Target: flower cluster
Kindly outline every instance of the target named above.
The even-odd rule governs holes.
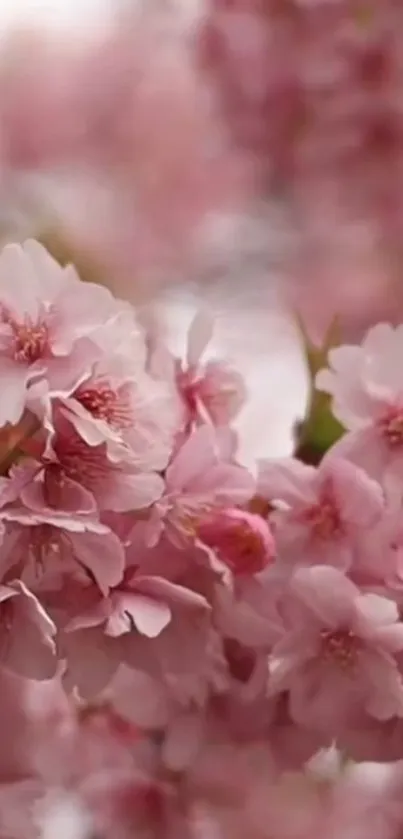
[[[2,383],[0,449],[0,674],[5,696],[15,691],[17,708],[0,708],[5,722],[23,705],[25,751],[20,753],[16,734],[2,766],[0,834],[13,839],[44,838],[63,830],[68,839],[149,837],[307,839],[312,836],[398,839],[403,827],[403,751],[403,525],[403,379],[399,362],[403,331],[382,323],[370,331],[361,346],[342,346],[329,352],[329,369],[320,371],[316,386],[332,396],[335,415],[347,430],[316,468],[293,457],[258,461],[253,473],[240,462],[233,421],[247,399],[245,385],[228,361],[208,358],[212,324],[207,312],[198,312],[190,326],[185,358],[174,357],[157,334],[144,332],[132,307],[96,284],[82,283],[72,266],[61,268],[36,241],[6,246],[0,256],[0,377]]]

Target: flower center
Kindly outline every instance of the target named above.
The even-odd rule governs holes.
[[[48,347],[49,337],[47,325],[43,322],[33,323],[27,316],[23,323],[10,322],[13,338],[13,355],[15,360],[25,363],[32,364],[45,356]]]
[[[223,643],[225,655],[231,675],[234,679],[242,683],[247,683],[251,677],[253,672],[256,660],[256,656],[252,650],[244,646],[234,639],[229,638],[225,638]]]
[[[322,630],[321,634],[322,646],[322,652],[325,658],[343,669],[349,669],[355,664],[357,655],[358,646],[356,637],[351,630]]]
[[[393,449],[400,448],[403,444],[403,407],[399,406],[390,406],[380,420],[379,419],[378,427],[384,439],[389,447]]]
[[[263,560],[265,552],[261,536],[245,523],[237,523],[228,528],[224,534],[220,546],[220,553],[230,566],[239,572],[252,572],[255,570],[261,570],[264,564]]]
[[[132,417],[128,395],[126,395],[123,387],[118,391],[112,389],[108,384],[100,383],[96,383],[93,385],[80,387],[74,396],[77,400],[94,418],[102,420],[112,427],[119,430],[132,426]]]
[[[304,513],[303,519],[310,527],[313,535],[318,538],[325,540],[336,537],[341,531],[341,524],[339,512],[337,508],[333,502],[329,500],[324,500],[320,503],[309,507]]]
[[[187,407],[190,415],[193,416],[197,411],[197,405],[198,381],[195,379],[193,371],[187,370],[178,370],[177,375],[177,382],[178,388]]]
[[[32,526],[30,529],[28,552],[29,556],[32,561],[35,575],[39,578],[45,573],[47,560],[60,555],[61,551],[61,546],[54,528],[46,524],[36,526]]]
[[[86,486],[89,482],[96,481],[115,471],[116,466],[107,460],[105,456],[104,446],[87,446],[78,435],[71,434],[61,440],[55,447],[55,451],[60,463],[60,475],[57,474],[57,469],[51,477],[54,485],[51,491],[57,490],[57,483],[62,486],[61,480],[63,476],[67,476],[81,483]]]

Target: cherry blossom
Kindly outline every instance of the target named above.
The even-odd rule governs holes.
[[[2,523],[4,527],[0,572],[3,578],[18,573],[20,578],[33,589],[59,587],[61,578],[81,576],[86,584],[94,579],[104,595],[120,582],[123,576],[125,561],[124,549],[117,536],[105,525],[89,517],[67,517],[36,514],[23,508],[10,508],[2,511]]]
[[[385,505],[382,488],[363,471],[344,460],[333,457],[324,459],[317,469],[293,459],[274,461],[261,461],[260,466],[258,484],[259,495],[269,500],[277,510],[269,517],[273,524],[276,542],[280,558],[291,564],[327,564],[347,568],[355,559],[360,550],[360,542],[370,527],[380,519]]]
[[[149,545],[156,543],[164,529],[174,541],[196,537],[199,519],[216,508],[221,508],[245,502],[253,495],[255,483],[252,475],[244,468],[232,461],[235,453],[236,437],[226,429],[216,431],[207,425],[199,428],[187,438],[179,450],[174,456],[165,473],[165,492],[152,511],[149,523]]]
[[[238,415],[246,399],[246,389],[241,375],[227,362],[212,359],[202,364],[202,356],[213,335],[213,324],[212,317],[206,311],[199,311],[195,316],[188,331],[186,358],[185,364],[179,364],[177,372],[177,384],[185,404],[190,420],[209,421],[218,426],[226,426]]]
[[[77,373],[84,370],[96,353],[96,348],[91,341],[91,335],[105,319],[115,319],[119,310],[119,305],[105,288],[81,283],[72,266],[61,268],[37,242],[28,241],[22,246],[9,244],[3,249],[0,260],[1,347],[0,352],[2,381],[5,389],[0,418],[1,427],[8,422],[15,424],[20,419],[27,404],[30,384],[39,378],[44,378],[52,385],[61,386],[64,376],[70,377],[73,370]]]
[[[220,361],[202,359],[213,328],[209,315],[200,311],[190,327],[185,361],[173,356],[155,315],[141,314],[97,286],[81,283],[73,269],[59,267],[40,245],[29,242],[0,253],[0,343],[4,361],[18,396],[13,407],[6,380],[0,445],[0,714],[6,746],[0,761],[0,833],[10,839],[46,839],[64,831],[67,839],[133,839],[177,839],[312,839],[312,835],[361,839],[399,839],[403,830],[403,560],[403,491],[399,429],[402,329],[381,324],[370,331],[360,346],[337,346],[329,353],[329,369],[319,372],[317,385],[333,398],[325,402],[347,429],[315,466],[305,462],[306,446],[294,456],[262,459],[246,468],[240,463],[238,437],[231,424],[246,395],[239,375]],[[20,357],[9,357],[18,326],[20,340],[29,341]],[[8,265],[15,273],[15,282],[3,272]]]
[[[403,345],[403,331],[401,325],[395,328],[385,323],[373,327],[366,335],[361,345],[336,347],[329,354],[329,370],[320,371],[317,377],[317,387],[331,395],[334,414],[350,432],[342,438],[336,450],[338,454],[354,461],[376,476],[380,476],[393,465],[393,472],[400,473],[402,468],[401,447],[401,433],[403,381],[397,361]]]
[[[89,512],[94,509],[122,512],[148,506],[162,494],[164,486],[161,476],[150,468],[146,471],[142,471],[135,457],[128,454],[125,458],[121,452],[119,459],[110,460],[106,442],[90,445],[79,435],[70,419],[56,405],[53,415],[54,432],[39,462],[27,462],[19,468],[19,480],[26,480],[21,496],[24,504],[34,510],[41,511],[51,508],[76,512]]]
[[[396,604],[392,600],[370,592],[363,592],[338,570],[325,566],[297,570],[290,584],[290,593],[284,604],[285,636],[274,645],[271,657],[269,687],[272,692],[289,690],[291,712],[296,721],[314,726],[329,726],[329,733],[339,732],[340,727],[353,720],[364,710],[377,719],[384,720],[403,715],[403,680],[398,668],[396,653],[403,649],[403,627]]]

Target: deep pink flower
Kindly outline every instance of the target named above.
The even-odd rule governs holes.
[[[329,370],[321,370],[316,379],[317,388],[331,394],[334,414],[350,431],[337,445],[334,450],[335,454],[346,457],[361,465],[371,474],[380,476],[391,467],[400,475],[403,468],[403,376],[399,360],[403,346],[403,327],[394,328],[387,324],[379,324],[369,331],[360,346],[343,346],[331,350],[329,354]]]
[[[198,428],[187,438],[167,468],[165,475],[165,493],[154,506],[148,524],[148,545],[156,544],[165,528],[167,536],[177,543],[196,538],[199,520],[216,508],[223,508],[246,502],[254,493],[255,482],[251,474],[233,461],[236,445],[236,437],[226,429],[215,429],[207,424]]]
[[[403,648],[403,627],[396,604],[386,597],[371,593],[364,593],[338,570],[323,565],[297,570],[291,582],[289,593],[285,595],[283,638],[275,644],[270,661],[269,690],[274,693],[289,690],[291,714],[297,722],[327,731],[330,736],[348,723],[352,724],[364,710],[377,719],[384,720],[403,715],[403,682],[395,657]]]
[[[269,564],[273,562],[275,555],[275,543],[268,523],[261,517],[237,508],[230,508],[216,511],[201,520],[197,532],[199,537],[205,544],[214,549],[219,559],[230,568],[234,574],[252,575],[261,571]]]
[[[65,415],[60,405],[55,403],[52,418],[53,430],[44,453],[37,463],[30,462],[18,468],[20,481],[25,474],[26,484],[21,493],[22,502],[29,508],[42,513],[52,508],[74,513],[87,513],[98,509],[119,512],[147,507],[162,495],[164,484],[162,478],[150,468],[143,472],[136,458],[126,450],[120,452],[119,460],[110,458],[106,442],[90,445],[80,436],[70,418]]]
[[[56,672],[57,660],[54,639],[56,628],[36,598],[20,580],[14,580],[7,584],[0,586],[0,663],[5,667],[15,673],[28,679],[45,680],[52,678]]]
[[[214,425],[221,426],[228,425],[239,413],[246,399],[246,389],[242,376],[225,361],[217,360],[212,360],[202,363],[202,357],[207,346],[213,335],[213,324],[212,319],[207,312],[201,311],[195,315],[189,329],[185,363],[180,365],[177,372],[177,384],[185,404],[190,420],[195,420],[200,422],[211,421]]]
[[[69,577],[82,579],[83,585],[87,585],[94,580],[102,593],[107,594],[110,588],[118,585],[123,576],[125,561],[124,549],[118,537],[105,525],[89,517],[68,516],[34,513],[23,508],[10,507],[1,511],[1,521],[5,530],[1,546],[0,571],[2,578],[16,575],[30,587],[36,590],[57,588]]]
[[[280,558],[294,565],[305,564],[325,564],[348,567],[360,549],[360,541],[370,527],[381,517],[384,507],[383,490],[377,483],[369,478],[363,470],[341,459],[325,458],[317,469],[306,465],[294,459],[274,461],[261,461],[258,482],[258,494],[267,499],[277,508],[270,518],[273,523],[276,542]]]

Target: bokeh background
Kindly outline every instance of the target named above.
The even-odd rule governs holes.
[[[396,0],[90,0],[67,3],[63,0],[2,2],[0,13],[0,241],[36,236],[62,261],[75,261],[83,279],[103,282],[134,302],[146,317],[162,322],[176,345],[181,342],[194,308],[207,303],[217,314],[216,352],[230,356],[245,374],[252,398],[240,419],[242,440],[255,454],[291,451],[295,421],[305,413],[307,398],[307,374],[297,316],[312,339],[320,344],[336,317],[341,337],[356,340],[374,321],[400,319],[402,314],[401,247],[403,228],[403,113],[402,4]]]

